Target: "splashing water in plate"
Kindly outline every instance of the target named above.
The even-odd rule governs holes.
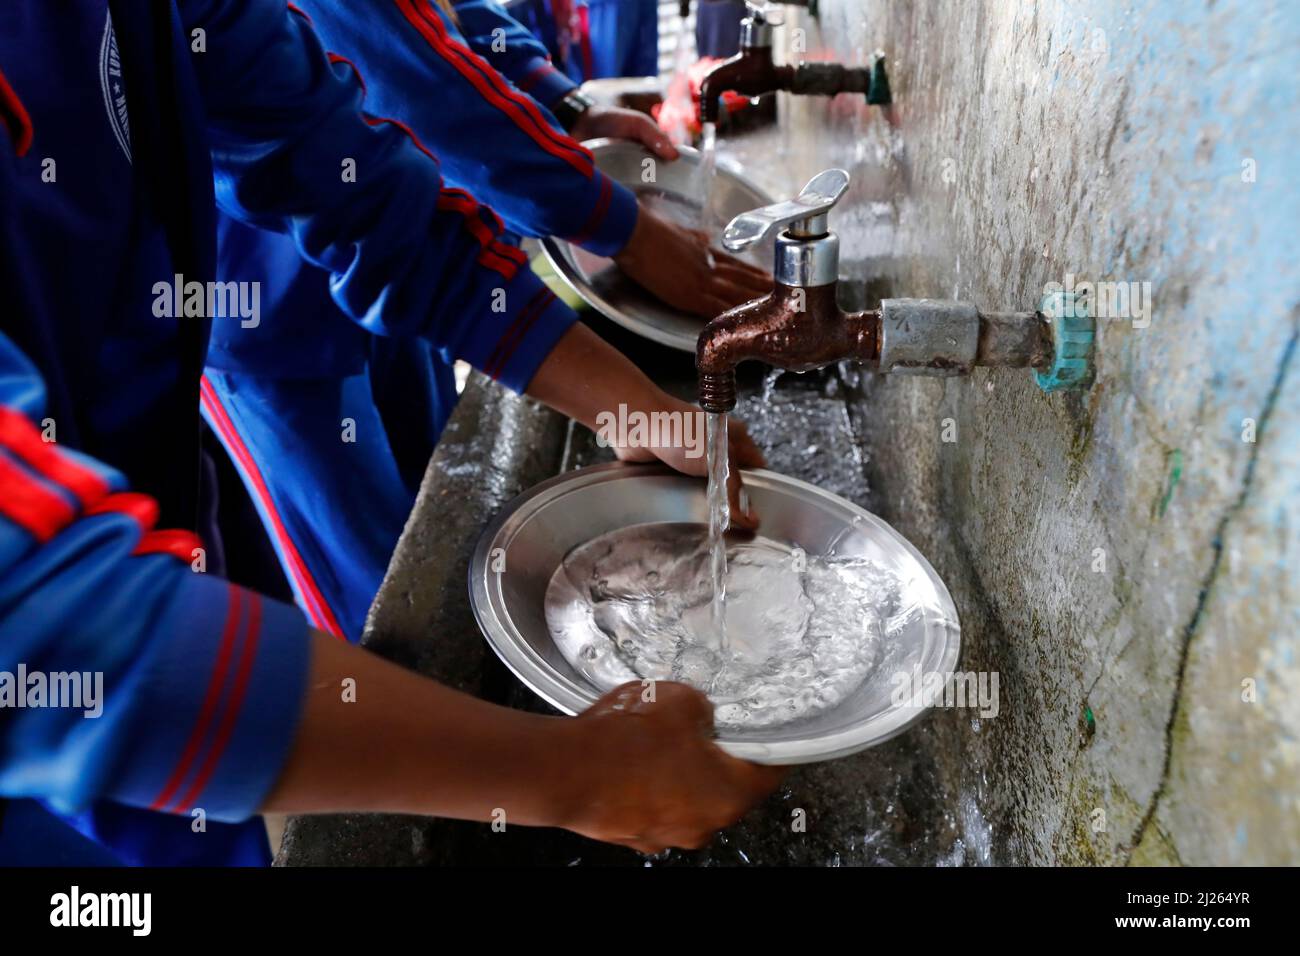
[[[810,556],[762,536],[727,544],[726,644],[720,644],[714,623],[710,545],[707,530],[699,524],[660,523],[631,526],[605,534],[570,551],[550,580],[545,599],[546,622],[558,649],[570,665],[601,691],[635,679],[684,681],[706,692],[716,705],[715,722],[722,728],[772,727],[813,716],[837,706],[859,687],[879,662],[889,620],[899,609],[901,584],[888,569],[864,557]]]

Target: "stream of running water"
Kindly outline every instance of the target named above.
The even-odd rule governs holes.
[[[706,497],[709,524],[710,578],[712,586],[711,611],[710,619],[719,649],[725,655],[728,648],[726,617],[726,581],[727,571],[726,532],[730,525],[730,518],[727,485],[729,474],[728,451],[728,419],[725,413],[708,413],[706,425],[706,458],[708,474]]]
[[[696,187],[694,191],[700,203],[700,217],[699,228],[708,234],[711,240],[716,241],[720,238],[722,223],[713,202],[714,191],[713,187],[716,165],[716,124],[709,122],[703,124],[700,148],[699,164],[696,174]]]

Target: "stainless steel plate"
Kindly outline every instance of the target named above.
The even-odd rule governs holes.
[[[736,756],[764,763],[791,764],[839,758],[885,741],[917,721],[926,712],[921,690],[928,675],[950,676],[957,662],[961,638],[957,613],[947,589],[923,556],[885,522],[847,501],[804,482],[762,469],[742,473],[752,503],[762,517],[764,536],[798,546],[811,555],[832,553],[862,556],[886,565],[900,579],[905,612],[892,617],[881,659],[862,685],[837,707],[794,724],[725,732],[718,744]],[[652,522],[706,522],[704,484],[660,466],[615,463],[587,468],[552,478],[515,499],[488,525],[478,543],[470,568],[471,600],[478,623],[496,653],[524,684],[562,712],[576,715],[594,703],[600,692],[569,665],[552,640],[544,615],[545,594],[553,573],[569,550],[611,530]]]
[[[617,323],[648,339],[692,353],[704,320],[666,306],[623,275],[611,259],[601,257],[559,239],[547,238],[540,243],[557,274],[588,304]],[[698,151],[681,146],[681,158],[671,163],[655,160],[655,183],[643,183],[643,161],[652,156],[644,147],[627,141],[599,139],[585,142],[601,171],[646,200],[656,211],[683,224],[698,228],[701,208]],[[723,225],[737,214],[771,203],[769,196],[720,161],[715,168],[713,205]],[[772,242],[768,240],[742,257],[767,270],[772,266]]]

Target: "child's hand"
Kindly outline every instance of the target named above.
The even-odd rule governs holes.
[[[632,235],[624,249],[613,258],[622,271],[665,303],[684,312],[711,319],[734,307],[770,293],[774,287],[771,274],[719,250],[712,249],[707,233],[674,223],[642,205]]]
[[[727,755],[713,741],[713,707],[703,694],[683,684],[667,682],[632,682],[610,691],[579,717],[559,726],[567,739],[560,744],[561,754],[569,743],[574,755],[564,779],[572,782],[572,793],[558,804],[558,825],[587,836],[654,854],[668,847],[696,848],[708,842],[717,830],[734,822],[780,783],[786,768],[756,765]]]
[[[574,323],[552,350],[529,383],[527,394],[594,430],[602,445],[613,447],[621,460],[639,462],[659,460],[685,474],[702,477],[707,474],[705,414],[697,405],[673,398],[651,382],[639,368],[582,323]],[[764,458],[742,424],[729,416],[729,474],[728,490],[733,528],[753,531],[758,525],[757,516],[740,507],[741,488],[740,469],[765,466]],[[637,437],[630,415],[649,417],[667,412],[673,417],[675,434],[652,436],[646,444],[630,445],[626,439]],[[627,432],[617,427],[622,415],[629,415]]]
[[[665,444],[661,441],[667,436],[660,434],[661,444],[635,445],[613,445],[619,460],[634,462],[661,461],[685,475],[707,477],[707,462],[704,413],[699,407],[663,394],[660,407],[645,411],[646,415],[665,411],[681,416],[682,428],[673,430],[676,434],[691,441]],[[742,422],[728,415],[729,476],[727,488],[731,514],[731,528],[752,531],[758,527],[759,519],[753,511],[741,506],[742,483],[740,469],[766,466],[765,459]]]
[[[579,142],[603,137],[632,140],[640,143],[664,161],[677,160],[679,153],[665,132],[647,115],[626,108],[593,106],[581,114],[570,131],[570,135]]]

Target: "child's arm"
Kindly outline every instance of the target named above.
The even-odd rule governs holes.
[[[699,846],[711,838],[713,831],[739,817],[779,781],[783,771],[730,758],[712,743],[712,707],[701,694],[680,684],[657,684],[654,703],[644,702],[639,682],[614,690],[577,719],[540,716],[496,706],[423,678],[353,646],[319,633],[314,639],[311,670],[302,725],[285,770],[264,807],[266,811],[297,813],[355,811],[427,814],[516,825],[556,826],[651,853],[669,846]],[[355,702],[343,701],[343,681],[355,680]]]

